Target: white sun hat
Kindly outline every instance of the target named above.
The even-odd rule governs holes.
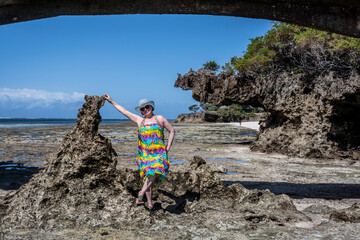
[[[154,101],[145,99],[141,99],[139,102],[139,107],[138,105],[135,109],[136,111],[141,113],[140,109],[145,106],[148,105],[152,106],[154,110],[155,108],[155,106]]]

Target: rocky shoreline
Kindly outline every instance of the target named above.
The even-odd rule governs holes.
[[[135,161],[136,137],[136,126],[129,124],[122,124],[118,126],[101,126],[92,130],[80,123],[73,129],[67,127],[13,130],[0,130],[0,134],[4,140],[0,143],[0,163],[8,161],[22,163],[26,166],[34,166],[36,162],[44,162],[37,167],[42,171],[21,187],[15,186],[10,189],[5,189],[7,178],[2,178],[0,185],[0,218],[5,219],[1,224],[2,239],[182,239],[206,238],[219,239],[338,239],[356,239],[360,236],[358,203],[360,199],[360,166],[358,161],[333,159],[321,160],[290,157],[279,154],[267,154],[250,151],[248,143],[256,139],[256,131],[229,124],[196,124],[174,123],[178,136],[170,153],[171,166],[168,180],[157,188],[155,198],[156,212],[150,212],[144,208],[134,206],[135,197],[139,182]],[[90,134],[87,141],[83,143],[77,137],[82,134]],[[70,162],[66,156],[80,150],[87,154],[75,154]],[[110,145],[118,156],[114,156],[110,147],[108,152],[100,149]],[[28,141],[34,134],[38,136],[35,142]],[[81,209],[82,204],[88,202],[86,211]],[[162,236],[154,236],[155,231],[162,231]],[[97,131],[105,137],[97,140]],[[38,201],[38,203],[29,208],[29,202]],[[74,144],[66,148],[69,139]],[[56,225],[52,225],[52,219],[57,219]],[[43,227],[35,227],[40,222]],[[29,221],[35,224],[30,228]],[[87,195],[76,194],[81,191]],[[101,194],[108,197],[100,199]]]

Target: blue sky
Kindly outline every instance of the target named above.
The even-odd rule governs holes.
[[[145,98],[154,100],[156,105],[155,112],[173,120],[180,113],[189,112],[188,106],[198,103],[192,99],[190,91],[184,91],[173,86],[177,78],[177,73],[184,74],[192,68],[197,71],[206,61],[213,60],[222,65],[232,57],[241,55],[245,50],[250,38],[262,35],[271,27],[272,22],[267,20],[216,16],[174,15],[119,15],[117,16],[64,16],[0,26],[0,117],[59,118],[76,118],[77,110],[84,102],[83,95],[102,95],[106,92],[116,101],[133,112],[139,100]],[[125,118],[108,103],[101,110],[102,118]]]

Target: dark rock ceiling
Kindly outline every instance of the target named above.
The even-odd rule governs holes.
[[[287,22],[343,34],[349,36],[360,37],[360,1],[340,0],[282,0],[278,1],[272,0],[229,0],[225,1],[203,0],[184,1],[164,0],[83,0],[65,0],[61,1],[49,0],[0,0],[0,25],[64,15],[100,15],[123,14],[190,14],[231,16],[266,19]]]

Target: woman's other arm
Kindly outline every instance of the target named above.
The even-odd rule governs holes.
[[[171,125],[166,118],[160,115],[159,114],[160,122],[162,122],[165,129],[169,132],[169,136],[167,145],[166,150],[169,152],[171,148],[174,138],[175,132],[175,130]]]
[[[132,121],[136,123],[137,123],[138,127],[139,126],[142,120],[142,117],[138,115],[134,114],[130,112],[120,105],[115,102],[108,94],[104,94],[104,96],[103,97],[110,103],[120,112],[127,117]]]

